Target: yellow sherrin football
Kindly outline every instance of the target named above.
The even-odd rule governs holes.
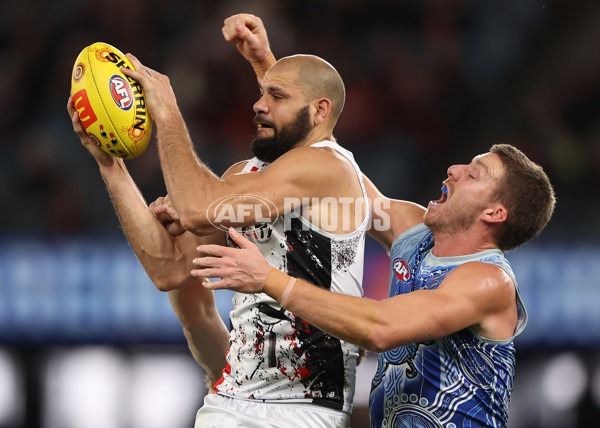
[[[144,92],[140,84],[120,71],[121,67],[135,69],[122,52],[109,44],[98,42],[83,49],[75,61],[71,81],[71,94],[83,125],[87,133],[106,153],[126,159],[135,158],[143,153],[147,147],[152,133],[152,122],[146,107]]]

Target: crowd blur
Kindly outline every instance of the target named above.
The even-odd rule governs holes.
[[[198,152],[218,175],[234,162],[250,157],[249,143],[253,133],[252,106],[259,93],[251,68],[221,36],[222,21],[233,13],[250,12],[263,18],[276,57],[308,52],[325,58],[337,68],[346,82],[347,102],[335,134],[341,144],[353,151],[363,170],[386,195],[424,203],[438,198],[448,165],[466,162],[499,141],[515,144],[546,169],[558,192],[557,212],[542,240],[594,240],[600,237],[600,228],[595,226],[600,200],[593,196],[600,177],[600,65],[600,3],[593,1],[495,0],[290,0],[196,2],[187,0],[56,0],[9,1],[0,5],[0,199],[0,234],[92,234],[118,231],[118,224],[93,160],[74,135],[65,107],[69,93],[71,69],[80,50],[93,42],[104,41],[135,55],[145,64],[169,76]],[[154,139],[145,155],[126,163],[149,202],[165,193]]]

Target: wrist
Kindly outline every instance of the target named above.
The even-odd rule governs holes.
[[[100,172],[103,179],[107,184],[119,182],[123,180],[123,174],[128,175],[127,169],[122,159],[115,157],[111,155],[109,159],[105,159],[105,161],[97,160]]]
[[[263,292],[278,301],[278,302],[283,308],[289,299],[289,296],[295,284],[297,279],[286,274],[272,267],[271,270],[267,276],[263,288]]]
[[[169,108],[166,108],[159,112],[151,115],[153,121],[156,125],[158,130],[167,126],[171,127],[174,126],[182,126],[184,122],[183,117],[177,105]]]
[[[261,80],[265,73],[276,61],[275,57],[270,50],[265,58],[259,61],[250,61],[251,65],[258,79]]]
[[[123,169],[121,165],[124,161],[116,156],[108,155],[106,156],[100,156],[95,159],[97,162],[101,173],[110,173],[115,170],[118,169],[118,170]]]

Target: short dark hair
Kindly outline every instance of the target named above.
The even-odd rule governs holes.
[[[512,250],[540,233],[549,221],[553,213],[556,201],[555,193],[548,177],[541,167],[532,161],[520,150],[510,144],[496,144],[491,147],[490,152],[499,156],[504,167],[504,174],[497,184],[496,193],[497,198],[507,209],[507,219],[500,227],[496,237],[496,243],[501,250],[505,251]]]

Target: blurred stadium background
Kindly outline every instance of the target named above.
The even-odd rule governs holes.
[[[250,157],[252,105],[259,93],[251,69],[221,35],[222,20],[238,11],[258,14],[265,22],[276,57],[309,52],[329,60],[340,72],[347,86],[347,104],[335,133],[341,144],[353,151],[362,169],[386,195],[426,203],[437,196],[448,165],[466,162],[499,141],[515,144],[546,169],[557,190],[558,204],[554,218],[542,236],[510,254],[530,316],[529,328],[517,340],[517,371],[509,427],[519,428],[596,426],[600,413],[600,234],[598,225],[600,166],[600,2],[589,0],[394,0],[189,1],[184,0],[4,0],[0,8],[0,428],[189,427],[206,391],[202,372],[187,351],[181,330],[165,295],[155,290],[127,245],[95,164],[73,134],[66,110],[72,64],[82,48],[96,41],[109,42],[170,77],[199,154],[219,174],[235,161]],[[154,143],[143,156],[126,164],[149,202],[165,193]],[[366,296],[379,299],[386,296],[388,265],[386,254],[369,240],[365,276]],[[352,427],[368,427],[367,397],[374,360],[372,355],[360,369]],[[231,295],[219,291],[218,302],[223,319],[227,319]]]

